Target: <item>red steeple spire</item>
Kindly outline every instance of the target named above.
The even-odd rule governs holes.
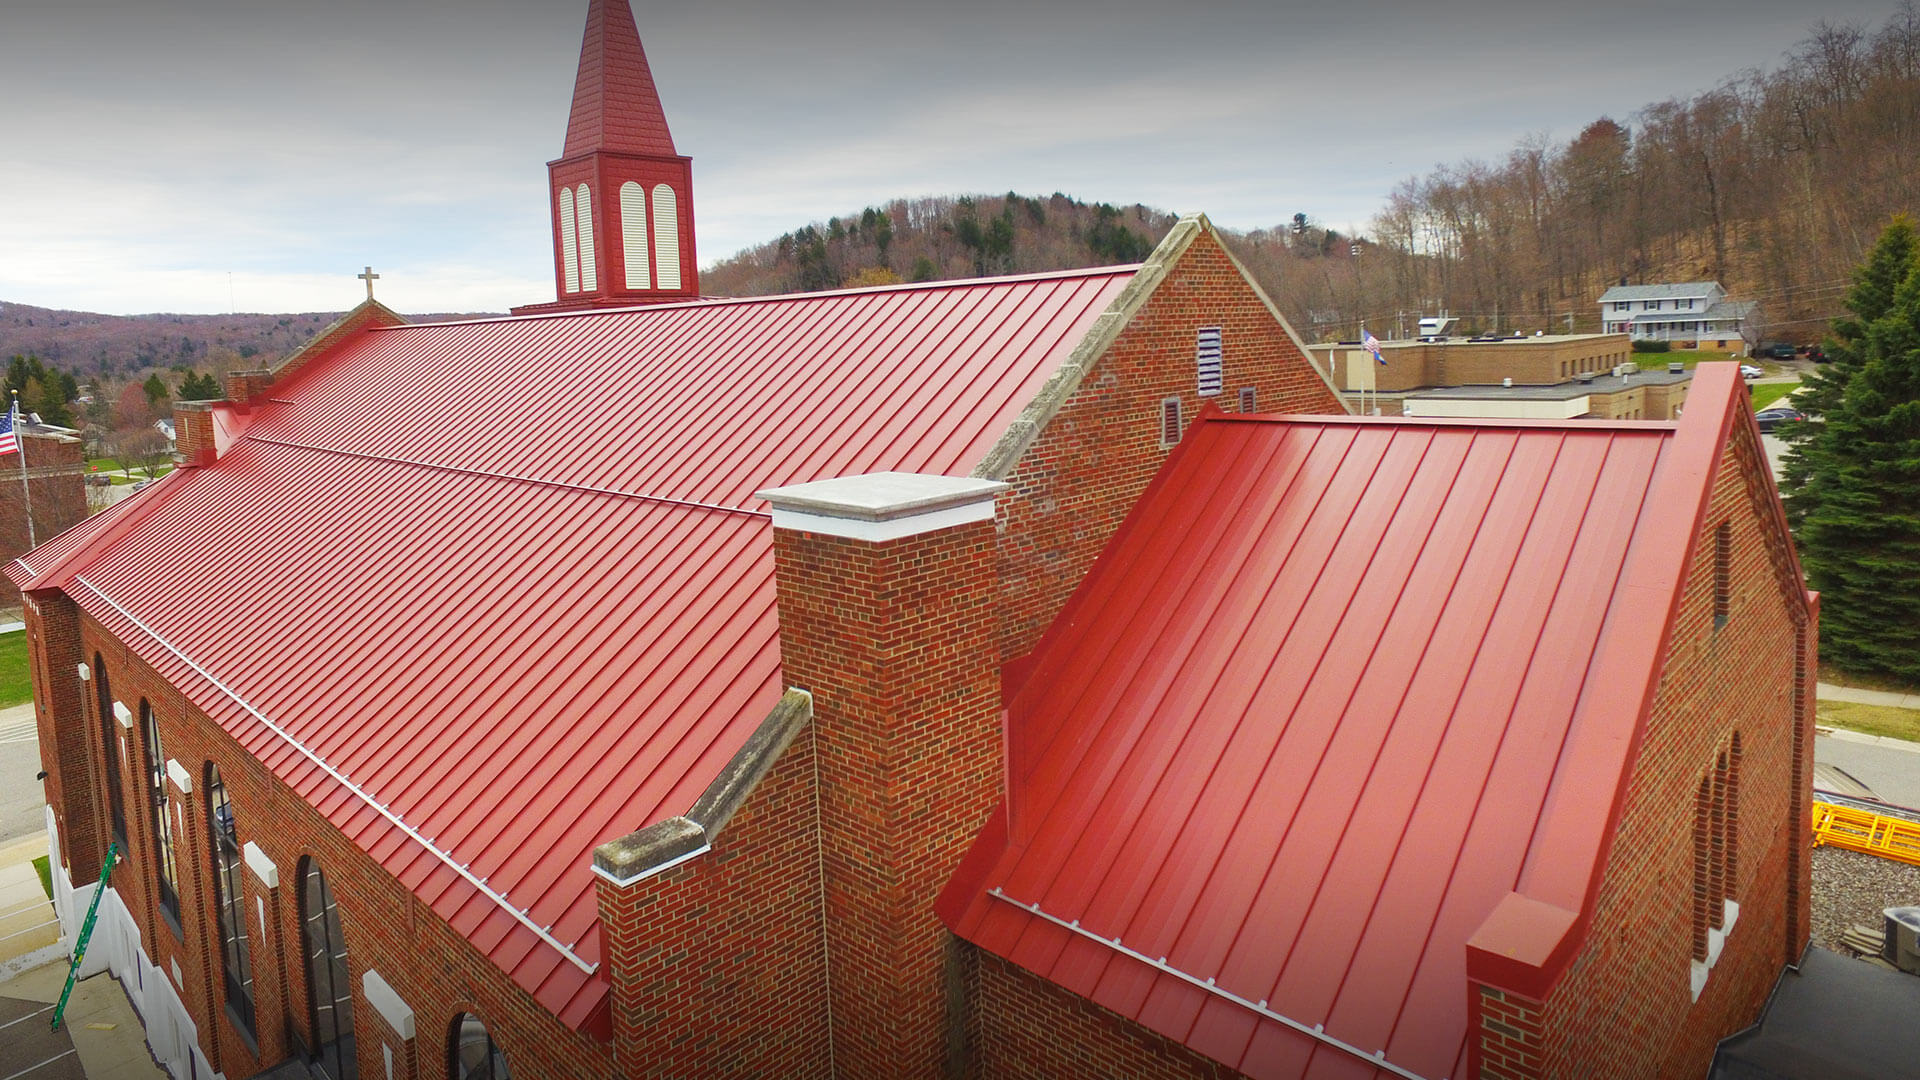
[[[628,0],[591,0],[567,133],[562,158],[597,150],[663,157],[677,156]]]
[[[519,308],[517,312],[624,306],[684,300],[699,296],[691,184],[691,160],[676,151],[627,0],[591,0],[563,155],[549,164],[556,301]]]

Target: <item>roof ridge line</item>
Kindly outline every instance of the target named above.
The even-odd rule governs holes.
[[[1136,263],[1074,268],[1010,275],[949,279],[803,292],[789,292],[757,296],[699,297],[667,303],[640,303],[611,307],[584,307],[558,311],[544,311],[435,322],[410,322],[399,325],[370,328],[376,330],[397,330],[490,324],[515,321],[624,313],[629,314],[662,310],[702,310],[723,305],[750,304],[878,294],[919,290],[1011,284],[1136,273],[1147,264]]]
[[[248,435],[247,441],[351,457],[359,459],[399,464],[472,476],[526,483],[584,492],[628,498],[687,508],[707,510],[771,519],[770,512],[663,496],[534,477],[487,471],[440,463],[362,452],[253,435]]]
[[[586,974],[595,974],[600,965],[590,963],[542,927],[484,880],[388,807],[275,722],[178,647],[143,622],[101,589],[78,573],[73,579],[93,592],[141,631],[165,648],[223,694],[258,720],[261,724],[431,854]]]

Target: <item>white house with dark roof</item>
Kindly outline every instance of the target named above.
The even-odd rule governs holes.
[[[1758,306],[1756,302],[1729,300],[1723,287],[1715,281],[1671,284],[1621,285],[1608,289],[1599,300],[1603,330],[1608,333],[1626,333],[1637,339],[1669,341],[1683,340],[1698,341],[1702,348],[1738,348],[1758,345]]]

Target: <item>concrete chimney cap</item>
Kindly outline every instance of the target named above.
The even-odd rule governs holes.
[[[773,507],[774,526],[874,540],[895,538],[993,517],[994,497],[1012,486],[1003,482],[975,478],[895,472],[885,472],[827,479],[755,492]]]

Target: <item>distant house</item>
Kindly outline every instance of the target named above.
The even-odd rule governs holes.
[[[176,445],[176,436],[175,427],[172,421],[167,419],[161,419],[154,422],[153,427],[162,433],[167,442],[168,451],[172,452]]]
[[[1758,345],[1758,303],[1729,300],[1723,287],[1715,281],[1672,284],[1622,285],[1608,289],[1599,299],[1604,332],[1626,333],[1637,339],[1668,341],[1698,341],[1701,348],[1738,348]]]

